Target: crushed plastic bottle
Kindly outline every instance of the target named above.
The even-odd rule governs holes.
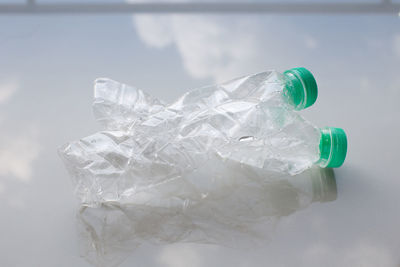
[[[343,163],[346,152],[346,137],[342,129],[334,128],[326,128],[320,129],[304,119],[297,111],[313,104],[317,96],[317,87],[313,75],[304,68],[295,68],[280,74],[274,70],[240,78],[223,84],[206,87],[188,92],[176,101],[168,105],[146,94],[142,91],[108,79],[98,79],[95,83],[94,113],[97,120],[104,124],[107,130],[68,144],[60,148],[60,154],[77,185],[76,190],[77,194],[85,205],[97,205],[109,201],[124,203],[149,203],[165,207],[173,203],[184,207],[188,201],[198,201],[220,182],[231,183],[229,179],[222,179],[214,173],[202,174],[204,167],[209,161],[222,162],[229,159],[240,164],[265,169],[272,173],[296,175],[316,164],[326,167],[338,167]]]
[[[339,167],[345,159],[347,144],[345,132],[338,128],[319,128],[304,119],[297,111],[312,106],[317,97],[317,85],[311,73],[303,68],[295,68],[282,73],[269,71],[236,79],[222,84],[196,89],[185,94],[174,102],[167,104],[135,88],[107,79],[96,79],[93,108],[96,119],[104,126],[105,130],[62,146],[59,153],[74,180],[81,207],[78,215],[83,239],[82,253],[90,261],[101,266],[117,264],[132,250],[144,242],[162,243],[191,242],[221,244],[234,247],[266,238],[272,231],[279,219],[307,206],[314,201],[328,201],[336,198],[331,189],[334,184],[330,170],[319,167]]]

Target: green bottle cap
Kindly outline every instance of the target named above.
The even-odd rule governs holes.
[[[343,129],[339,128],[330,127],[326,127],[321,129],[321,136],[319,148],[320,150],[320,158],[318,162],[321,167],[328,167],[333,168],[340,167],[343,163],[346,157],[347,149],[347,138],[345,133]]]
[[[318,92],[317,84],[311,72],[305,68],[301,67],[297,68],[293,68],[284,72],[284,75],[286,79],[285,94],[289,102],[294,106],[296,110],[304,109],[314,104],[317,98]]]

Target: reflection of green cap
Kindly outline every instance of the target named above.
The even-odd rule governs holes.
[[[314,104],[317,98],[318,90],[316,82],[311,72],[304,68],[300,67],[301,68],[293,68],[284,72],[286,80],[285,93],[289,99],[289,100],[295,107],[295,109],[299,110],[304,109]]]
[[[315,174],[311,176],[312,185],[313,191],[313,202],[316,201],[325,202],[332,201],[336,200],[337,196],[337,188],[335,176],[332,168],[325,168],[315,167],[311,169]]]
[[[319,147],[320,151],[320,156],[319,165],[322,167],[332,167],[330,168],[340,167],[343,163],[345,159],[347,151],[347,138],[345,133],[342,128],[326,127],[321,130],[321,138]]]

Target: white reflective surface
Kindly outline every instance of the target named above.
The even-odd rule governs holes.
[[[0,266],[90,266],[79,255],[76,228],[76,202],[72,192],[73,186],[55,150],[58,146],[99,130],[91,113],[94,78],[106,76],[139,87],[160,98],[168,101],[176,98],[188,89],[267,69],[283,70],[297,66],[307,67],[314,73],[319,85],[319,96],[315,105],[303,113],[305,117],[319,126],[343,127],[348,135],[349,145],[348,156],[344,166],[335,171],[338,195],[336,201],[316,203],[281,219],[272,238],[266,247],[253,250],[237,250],[214,246],[186,244],[163,246],[141,246],[120,266],[398,266],[400,243],[399,225],[400,221],[398,189],[400,182],[396,160],[400,144],[400,108],[397,103],[400,96],[400,21],[398,17],[380,16],[185,16],[138,16],[133,19],[129,16],[4,16],[0,18],[0,205],[2,213],[0,224]]]

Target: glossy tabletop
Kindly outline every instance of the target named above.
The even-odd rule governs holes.
[[[334,169],[337,193],[334,200],[313,203],[305,208],[281,217],[270,239],[261,249],[234,249],[213,245],[185,244],[159,245],[145,244],[134,250],[120,266],[164,266],[168,267],[239,266],[400,266],[400,253],[400,182],[398,156],[400,148],[400,17],[384,15],[274,15],[258,14],[205,15],[91,15],[1,15],[0,20],[0,266],[91,266],[80,256],[76,217],[78,204],[73,194],[73,185],[57,153],[57,148],[68,141],[75,140],[101,130],[92,115],[93,81],[99,77],[108,77],[137,87],[165,101],[171,101],[190,89],[269,69],[283,70],[302,65],[313,72],[319,85],[319,95],[316,104],[301,113],[318,126],[334,126],[346,129],[349,144],[346,162],[340,169]]]

